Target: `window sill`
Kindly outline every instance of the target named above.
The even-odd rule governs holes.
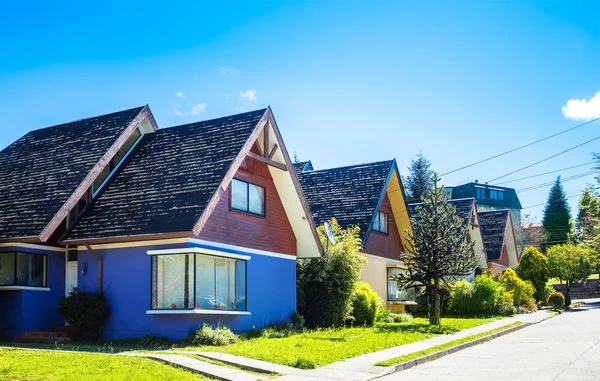
[[[407,305],[417,305],[417,303],[413,301],[389,301],[386,303],[390,304]]]
[[[0,286],[0,291],[12,291],[16,290],[29,291],[50,291],[51,289],[47,287],[42,287],[22,286]]]
[[[174,315],[189,314],[196,315],[194,314],[203,315],[250,315],[251,313],[247,311],[241,311],[219,310],[195,309],[193,310],[174,309],[170,310],[147,310],[145,314],[152,315]]]

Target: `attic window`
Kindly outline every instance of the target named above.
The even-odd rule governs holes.
[[[261,216],[265,216],[265,188],[257,185],[236,179],[233,179],[231,189],[231,208],[235,210]]]
[[[479,199],[485,199],[485,188],[481,188],[477,187],[475,188],[476,192],[476,198]]]
[[[95,197],[98,193],[113,175],[127,157],[139,142],[143,136],[143,135],[139,128],[132,133],[123,145],[98,176],[93,183],[92,188],[92,197]]]
[[[378,212],[375,216],[375,218],[373,224],[373,230],[379,232],[386,234],[388,233],[388,214],[387,214],[383,212]]]

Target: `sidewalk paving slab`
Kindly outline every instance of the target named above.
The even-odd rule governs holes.
[[[264,361],[218,352],[188,351],[168,351],[171,353],[194,355],[210,359],[219,361],[248,370],[263,373],[275,373],[283,375],[293,375],[295,374],[300,375],[304,373],[304,370],[296,368]]]

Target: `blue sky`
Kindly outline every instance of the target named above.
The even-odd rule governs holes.
[[[311,159],[316,169],[395,158],[403,170],[419,151],[432,160],[434,169],[442,173],[578,124],[598,114],[600,83],[600,4],[591,1],[429,2],[230,2],[210,5],[204,2],[174,3],[160,6],[147,2],[129,1],[103,5],[62,2],[61,6],[45,2],[1,5],[0,14],[0,149],[32,129],[148,103],[161,127],[217,117],[271,105],[289,150],[303,159]],[[522,151],[443,177],[443,183],[457,184],[473,180],[486,181],[600,135],[600,122],[595,123]],[[591,162],[591,152],[600,152],[600,140],[512,176],[512,179]],[[548,187],[520,194],[524,207],[545,202]],[[518,189],[550,181],[557,175],[553,174],[505,185]],[[578,194],[593,175],[564,183],[568,195]],[[567,119],[562,109],[570,99],[590,100],[592,105],[571,103]],[[540,220],[542,206],[524,210]],[[563,172],[564,177],[587,171],[587,166]],[[575,207],[577,196],[570,199]]]

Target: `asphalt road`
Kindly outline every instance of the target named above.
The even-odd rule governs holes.
[[[535,325],[425,364],[381,378],[380,380],[408,380],[412,381],[427,380],[472,380],[481,381],[506,380],[549,381],[571,380],[575,381],[600,380],[600,299],[589,300],[585,308],[565,313]]]

